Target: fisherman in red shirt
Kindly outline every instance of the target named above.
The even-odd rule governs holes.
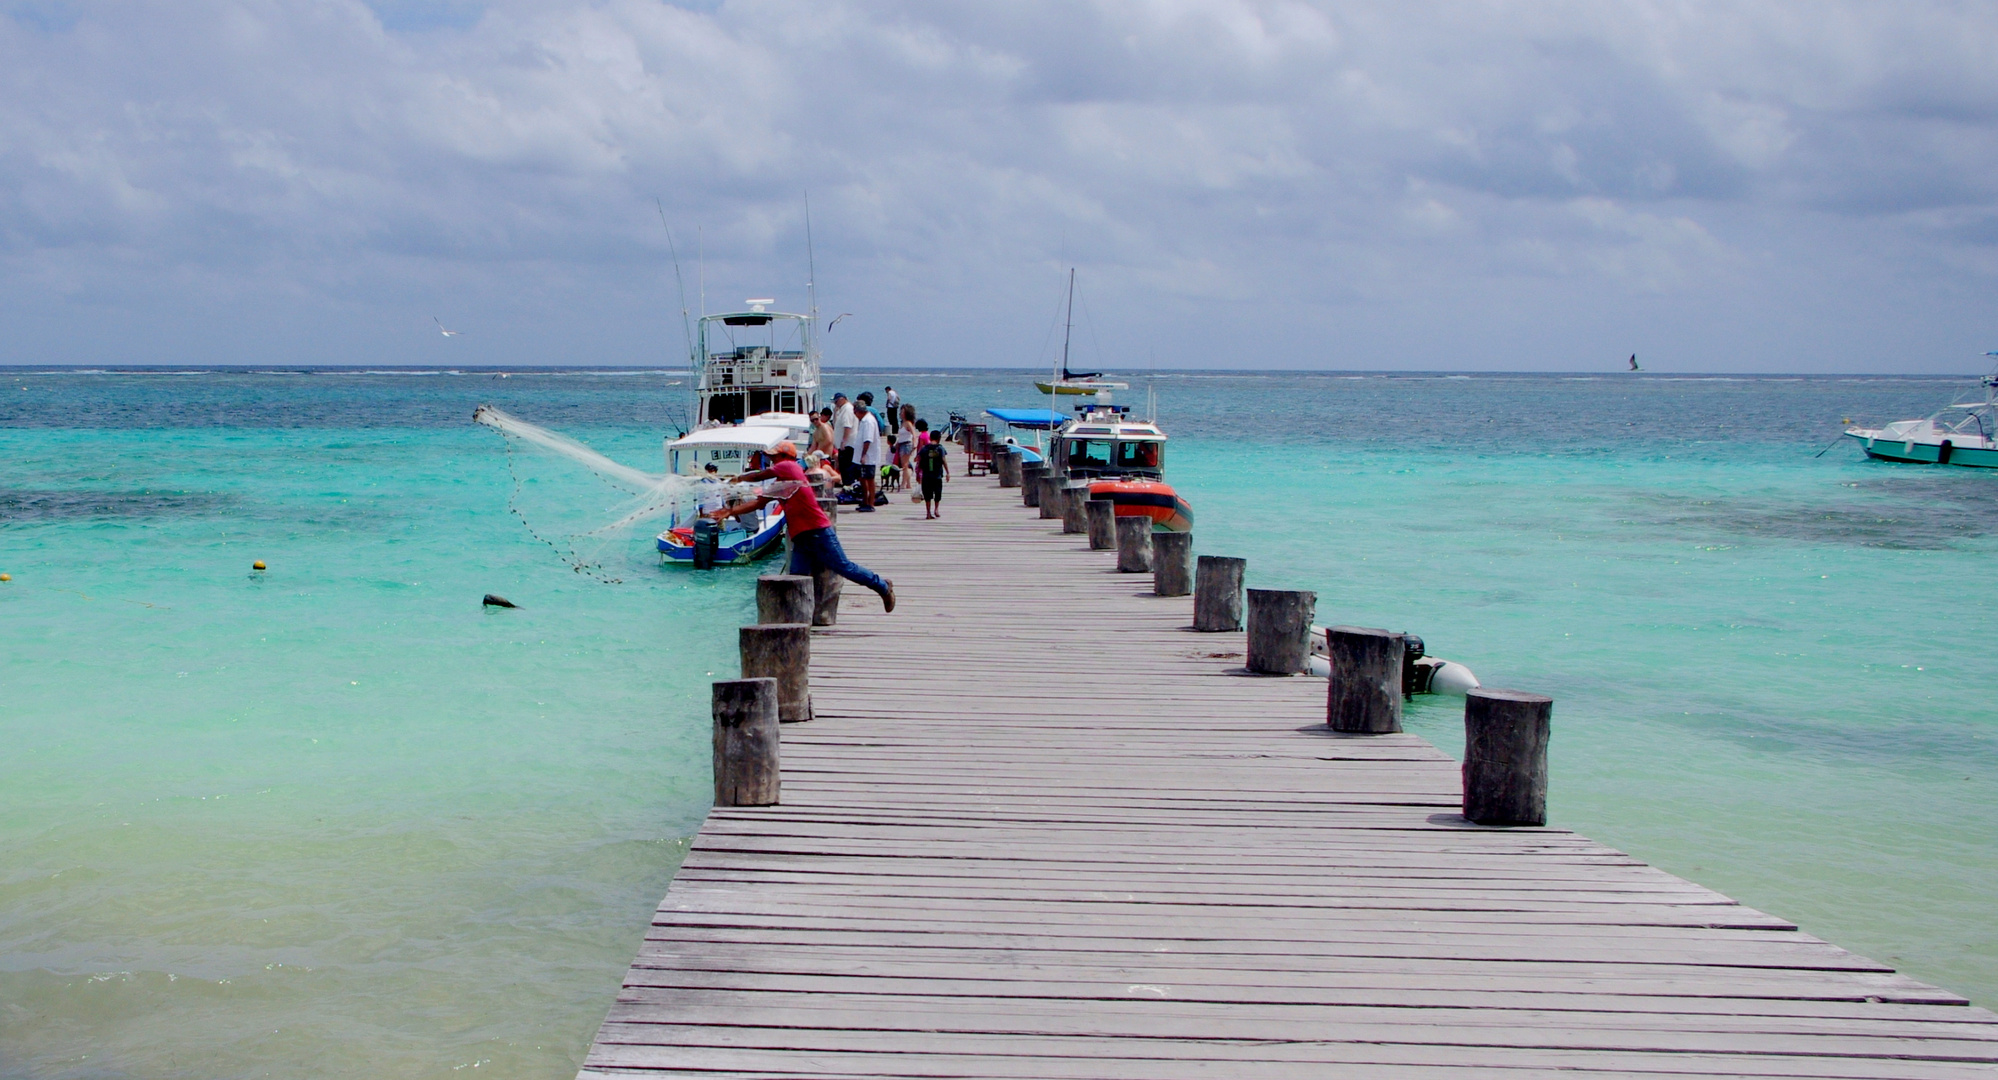
[[[777,481],[776,492],[757,495],[737,505],[706,514],[718,520],[750,513],[771,502],[780,502],[784,509],[786,528],[793,544],[789,573],[809,576],[821,570],[832,571],[881,595],[885,611],[893,612],[896,601],[892,582],[851,561],[844,553],[829,519],[818,504],[816,495],[798,461],[799,451],[793,442],[780,440],[770,451],[771,466],[732,477],[731,483],[748,483],[769,480]]]

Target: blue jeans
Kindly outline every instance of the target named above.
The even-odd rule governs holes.
[[[877,574],[851,561],[843,551],[833,528],[825,527],[804,531],[791,537],[792,551],[789,573],[796,575],[811,575],[820,570],[830,571],[883,595],[887,592],[887,583]]]

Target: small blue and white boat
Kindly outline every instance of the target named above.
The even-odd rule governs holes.
[[[1924,419],[1895,421],[1878,428],[1852,428],[1845,435],[1860,441],[1868,458],[1894,462],[1954,465],[1972,467],[1998,468],[1998,373],[1982,377],[1983,399],[1960,399]]]
[[[809,419],[797,414],[765,414],[752,417],[742,424],[698,431],[667,443],[667,468],[674,474],[695,478],[696,486],[709,482],[706,465],[715,464],[714,497],[697,499],[694,506],[676,511],[668,528],[657,536],[656,544],[664,559],[692,566],[709,562],[699,548],[712,536],[713,545],[712,566],[739,565],[759,559],[779,548],[784,535],[784,516],[781,504],[773,503],[742,517],[729,519],[719,526],[699,515],[728,505],[722,480],[760,466],[757,455],[767,455],[779,441],[800,439],[800,429],[809,432]]]

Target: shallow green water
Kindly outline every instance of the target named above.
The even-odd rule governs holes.
[[[753,609],[748,574],[658,572],[640,542],[610,554],[616,587],[579,576],[508,514],[508,463],[498,440],[464,420],[485,399],[648,467],[685,394],[666,378],[10,375],[0,382],[0,571],[0,781],[0,1076],[568,1076],[594,1031],[707,799],[706,681],[733,672],[731,632]],[[1979,647],[1997,629],[1981,588],[1994,554],[1998,476],[1864,464],[1846,447],[1813,459],[1840,414],[1917,415],[1958,388],[1930,380],[1350,380],[1287,376],[1159,379],[1160,417],[1174,434],[1170,477],[1196,504],[1199,551],[1249,556],[1251,584],[1318,590],[1320,620],[1410,629],[1487,680],[1556,696],[1553,816],[1568,825],[1986,1003],[1998,1001],[1998,956],[1986,898],[1998,892],[1998,674]],[[893,382],[935,419],[947,408],[1030,403],[1018,374],[893,375],[835,379],[845,389]],[[612,499],[561,469],[529,464],[520,501],[540,522],[593,520]],[[1462,723],[1454,699],[1422,699],[1408,725],[1454,752]],[[521,603],[515,612],[480,608],[486,591]]]

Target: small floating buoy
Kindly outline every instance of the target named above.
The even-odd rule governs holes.
[[[485,594],[482,601],[483,606],[509,608],[517,608],[517,605],[502,597],[492,594]]]
[[[0,582],[11,581],[11,574],[0,573]]]
[[[253,562],[253,570],[258,571],[263,571],[267,569],[266,564],[261,560]]]

